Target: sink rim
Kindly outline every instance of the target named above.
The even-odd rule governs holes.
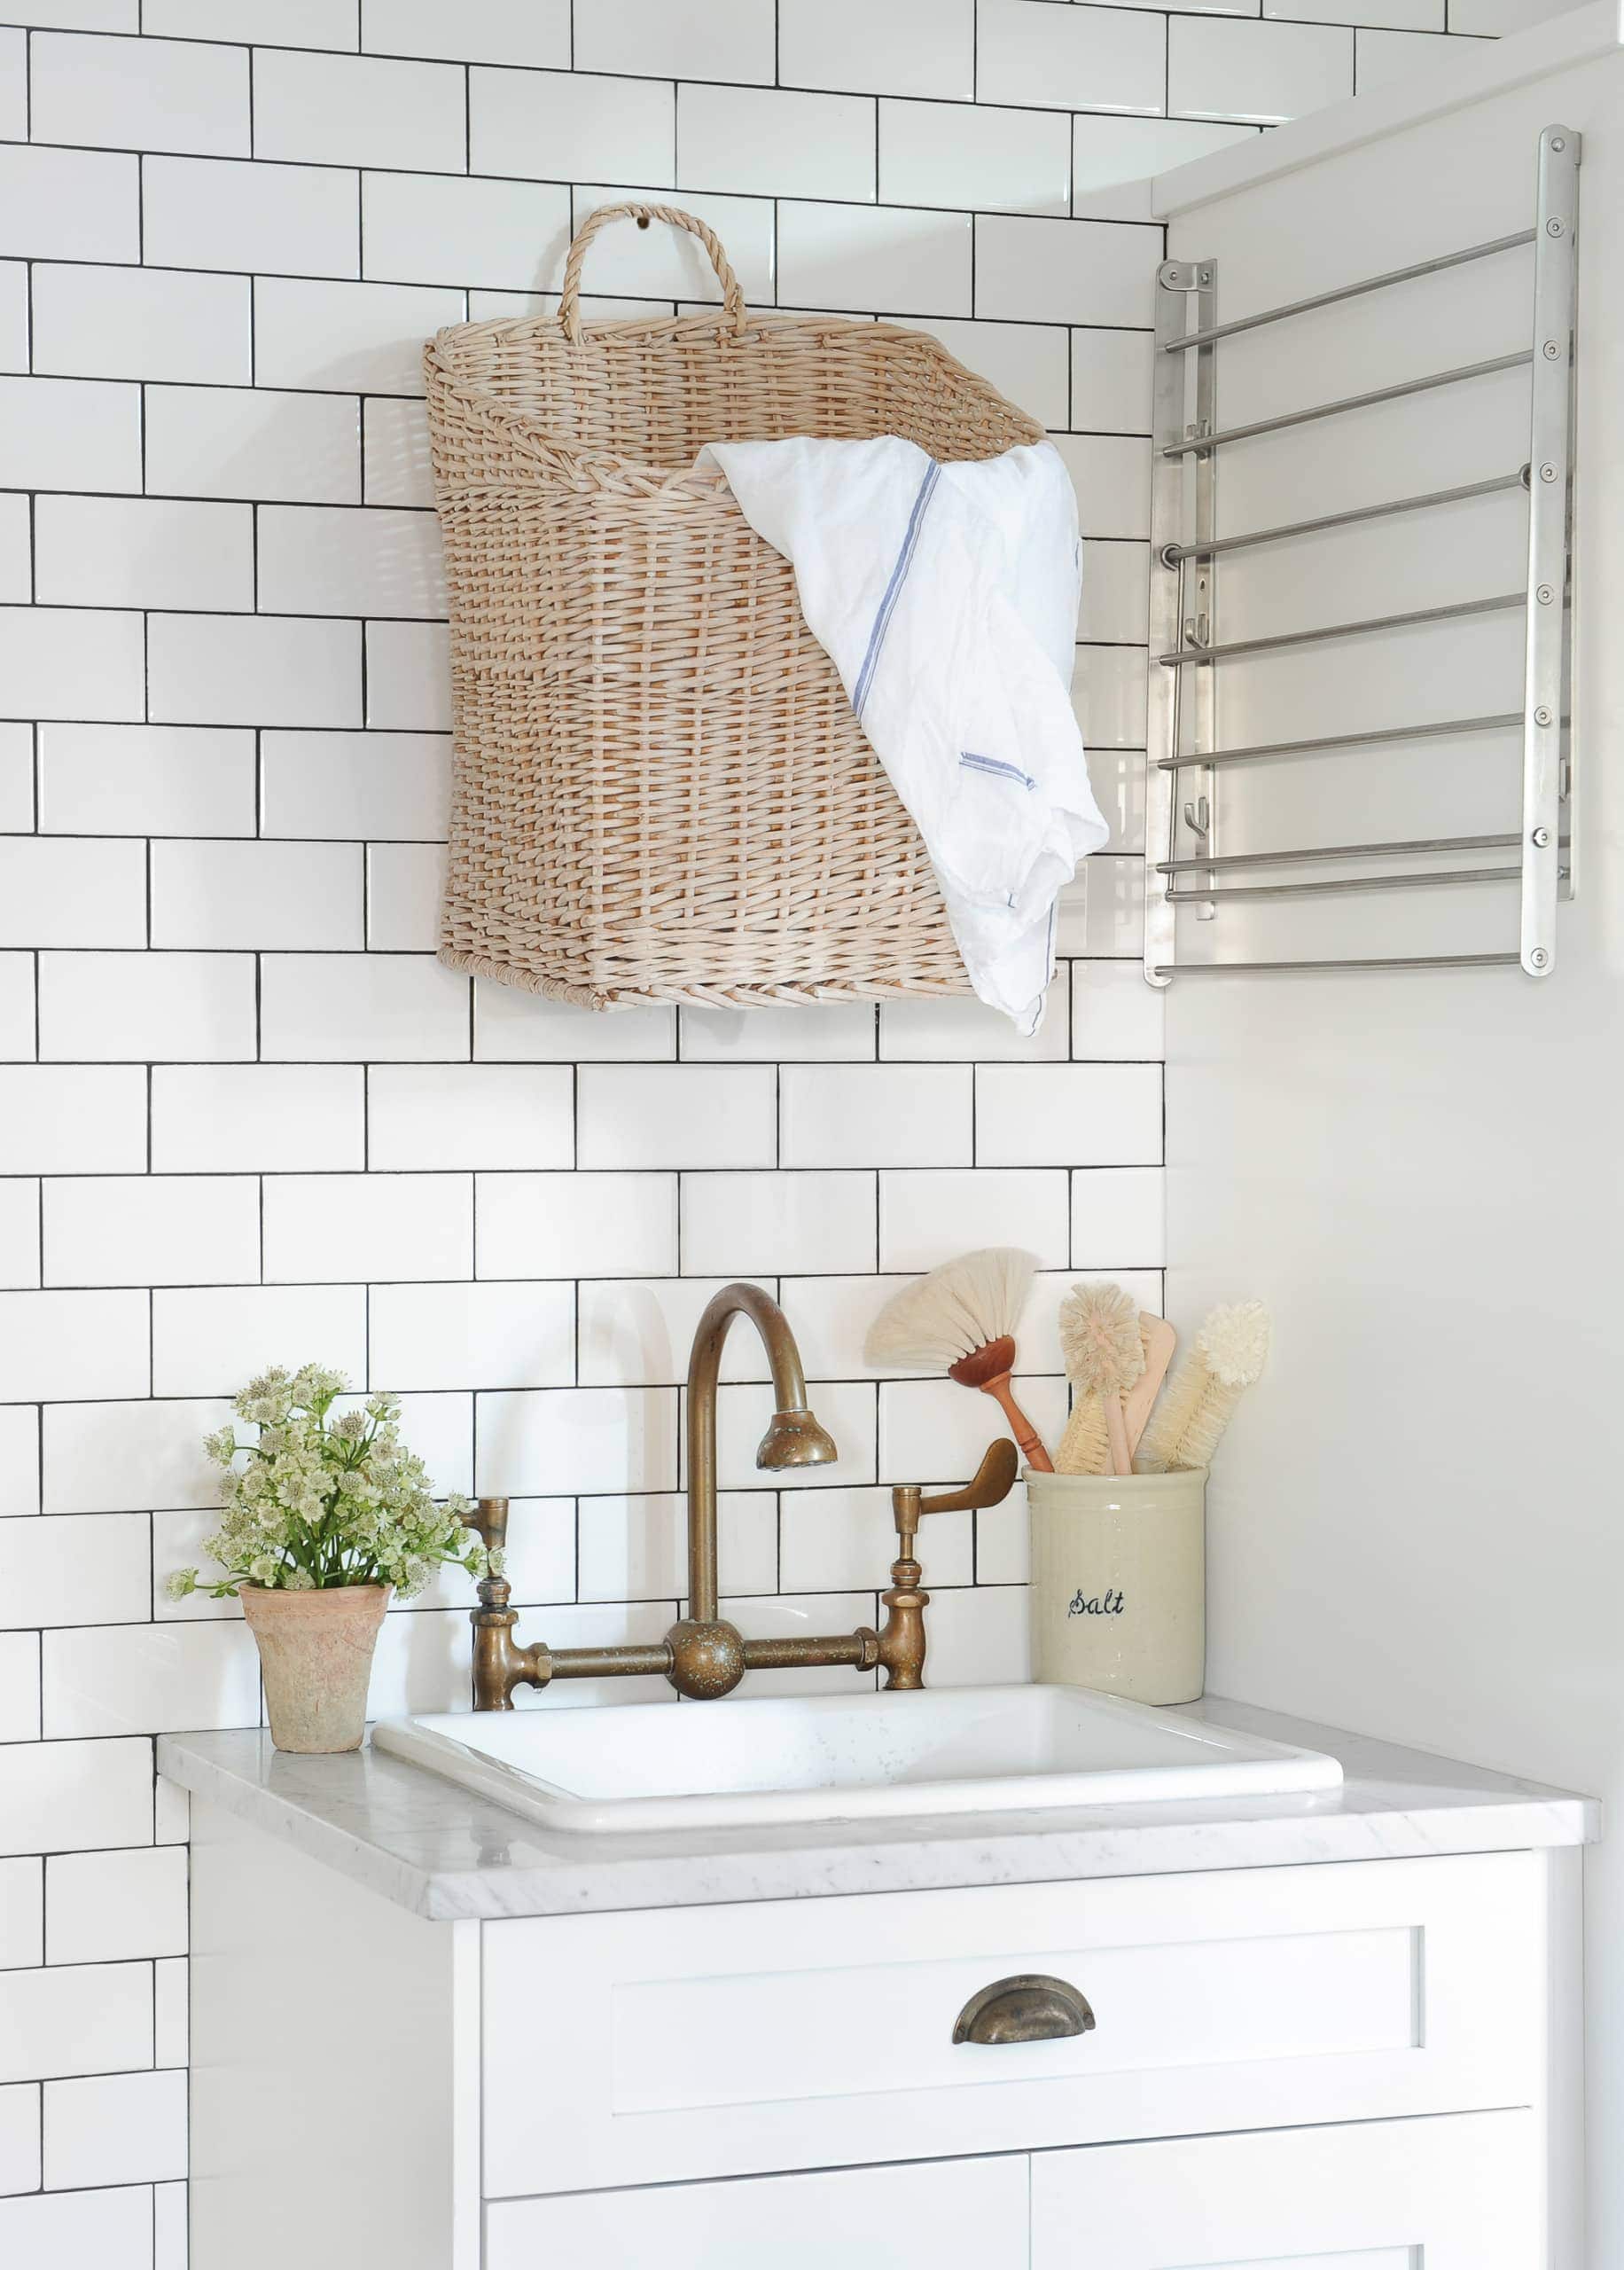
[[[1325,1754],[1095,1691],[1038,1681],[907,1693],[747,1697],[720,1703],[735,1724],[739,1712],[878,1715],[954,1699],[961,1703],[1018,1693],[1085,1698],[1090,1712],[1189,1737],[1192,1754],[1180,1762],[949,1775],[909,1781],[876,1780],[859,1784],[582,1796],[535,1769],[489,1754],[447,1728],[447,1720],[472,1725],[487,1713],[422,1711],[377,1723],[371,1742],[547,1828],[572,1836],[877,1824],[928,1817],[965,1820],[1012,1812],[1077,1812],[1130,1804],[1152,1807],[1225,1799],[1323,1796],[1340,1790],[1345,1777],[1339,1761]],[[623,1730],[630,1714],[674,1707],[661,1702],[579,1705],[560,1712],[523,1711],[525,1721],[596,1719],[611,1710]]]

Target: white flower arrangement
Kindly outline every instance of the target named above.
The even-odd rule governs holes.
[[[240,1585],[298,1591],[387,1584],[403,1599],[420,1592],[441,1563],[455,1562],[477,1579],[494,1571],[481,1540],[464,1525],[470,1501],[454,1493],[436,1505],[421,1460],[400,1445],[398,1399],[382,1393],[332,1417],[347,1383],[340,1373],[308,1364],[294,1374],[276,1366],[252,1382],[233,1403],[238,1418],[258,1429],[257,1438],[241,1441],[230,1425],[205,1439],[205,1452],[227,1473],[221,1527],[203,1548],[225,1573],[219,1582],[200,1584],[197,1569],[176,1569],[167,1580],[168,1596],[177,1601],[199,1589],[215,1598],[235,1596]]]

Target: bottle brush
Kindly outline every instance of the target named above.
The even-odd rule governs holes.
[[[1010,1382],[1017,1350],[1014,1335],[1035,1272],[1036,1257],[1015,1248],[997,1248],[976,1251],[943,1264],[895,1294],[875,1319],[865,1340],[864,1355],[870,1365],[942,1369],[955,1382],[989,1394],[1002,1405],[1016,1441],[1034,1470],[1050,1473],[1053,1465],[1035,1428],[1016,1400]]]
[[[1132,1470],[1122,1399],[1145,1370],[1145,1353],[1136,1303],[1120,1287],[1107,1283],[1074,1285],[1061,1304],[1058,1321],[1061,1348],[1067,1373],[1079,1400],[1097,1397],[1105,1424],[1110,1460],[1106,1470],[1122,1476]]]
[[[1243,1392],[1259,1378],[1268,1358],[1272,1330],[1268,1311],[1261,1300],[1214,1309],[1197,1335],[1194,1350],[1175,1375],[1146,1433],[1141,1450],[1141,1471],[1198,1468],[1207,1467]]]

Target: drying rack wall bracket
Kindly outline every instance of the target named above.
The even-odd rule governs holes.
[[[1571,677],[1574,389],[1580,134],[1558,123],[1540,134],[1534,226],[1237,319],[1218,321],[1216,262],[1167,260],[1158,270],[1155,316],[1150,617],[1152,666],[1147,741],[1144,976],[1161,988],[1176,974],[1517,967],[1540,979],[1556,967],[1558,903],[1574,889]],[[1224,339],[1532,245],[1534,290],[1526,348],[1225,428],[1217,420],[1217,350]],[[1492,478],[1227,536],[1217,527],[1217,466],[1224,448],[1526,366],[1531,376],[1527,461]],[[1223,557],[1519,489],[1528,498],[1525,588],[1496,596],[1226,641],[1221,634],[1217,568]],[[1217,689],[1222,664],[1236,658],[1516,610],[1525,614],[1522,711],[1450,717],[1225,749],[1219,747]],[[1220,849],[1219,778],[1236,770],[1297,759],[1355,760],[1376,748],[1465,734],[1517,732],[1522,740],[1520,827],[1519,833],[1428,837],[1224,856]],[[1214,921],[1222,901],[1386,892],[1481,881],[1516,886],[1520,907],[1517,951],[1283,960],[1179,961],[1179,910]],[[1359,862],[1383,861],[1384,870],[1265,882],[1230,881],[1238,869]],[[1490,849],[1517,856],[1487,867],[1391,866],[1391,863]]]

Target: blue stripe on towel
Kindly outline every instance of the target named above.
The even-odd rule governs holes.
[[[874,620],[865,657],[852,699],[855,712],[860,720],[895,606],[913,560],[923,518],[941,474],[940,463],[930,461],[915,500],[898,557]]]
[[[961,751],[959,760],[960,769],[969,769],[994,776],[1011,779],[1019,782],[1029,792],[1036,787],[1035,778],[1027,774],[1016,765],[971,751]]]

